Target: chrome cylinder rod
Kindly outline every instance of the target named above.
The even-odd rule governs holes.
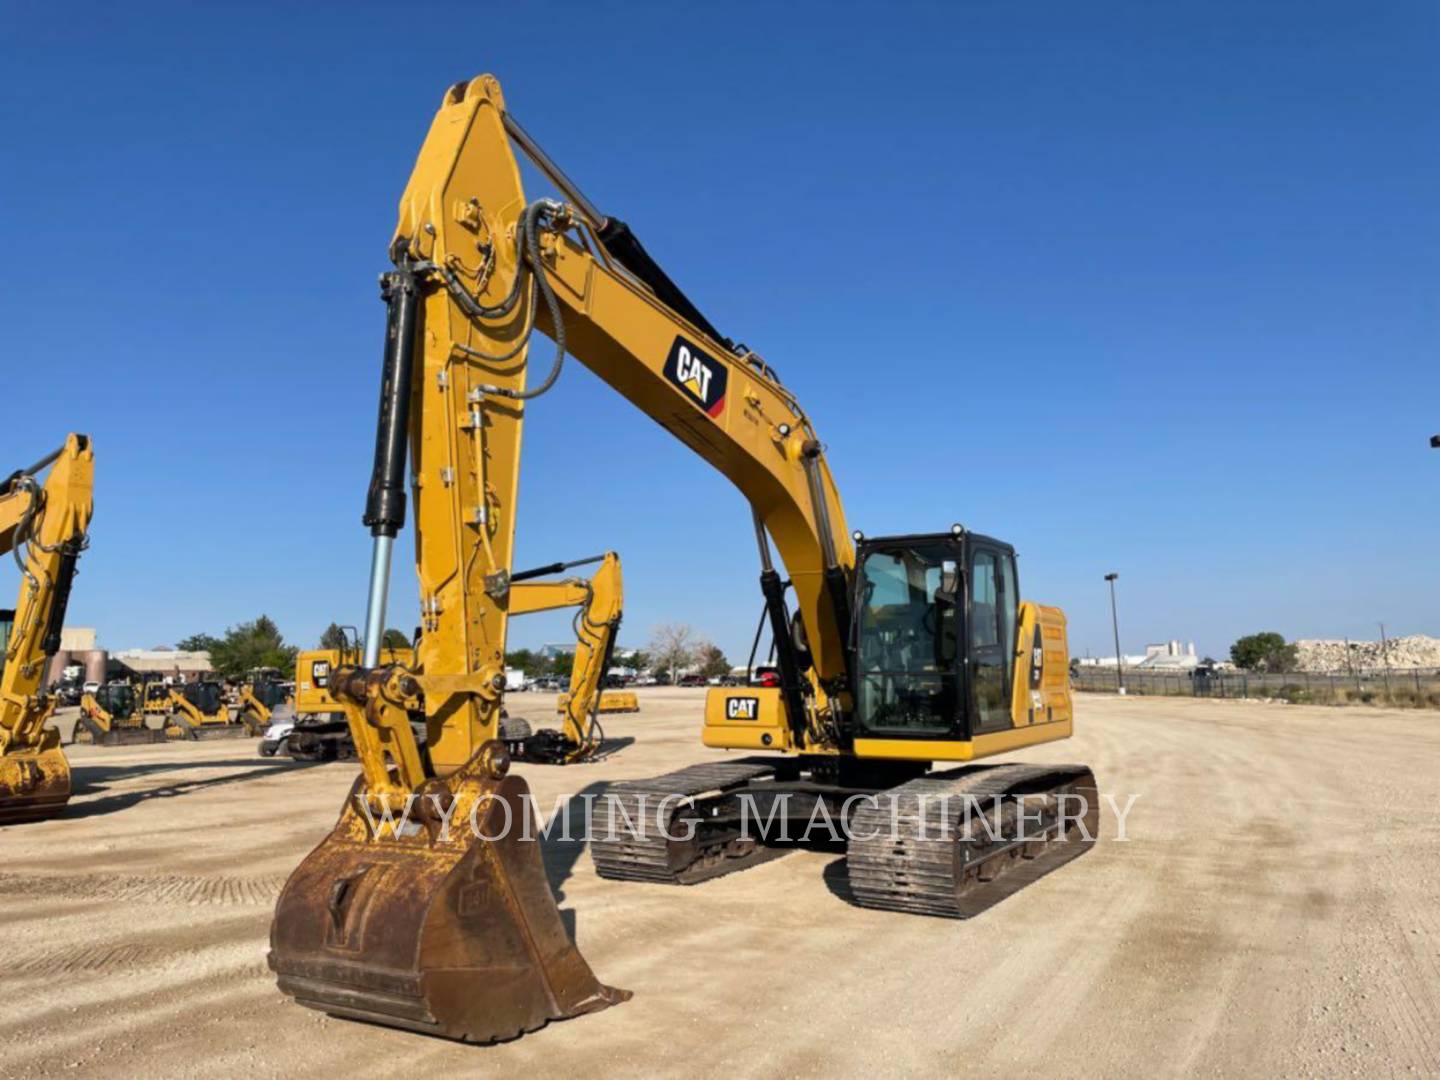
[[[395,537],[381,534],[374,537],[365,628],[364,633],[362,667],[372,668],[378,665],[385,624],[389,581]]]

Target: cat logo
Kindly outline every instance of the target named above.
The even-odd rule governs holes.
[[[330,670],[330,665],[328,661],[315,661],[312,665],[312,676],[315,686],[322,688],[328,687],[328,678]]]
[[[731,697],[726,700],[726,719],[731,720],[739,720],[752,721],[758,718],[759,699],[754,697]]]
[[[724,406],[728,379],[727,367],[707,354],[697,346],[677,335],[672,345],[663,370],[666,378],[683,391],[711,418],[718,418]]]

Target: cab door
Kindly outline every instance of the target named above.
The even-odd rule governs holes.
[[[967,664],[969,668],[970,705],[972,734],[1008,729],[1013,723],[1010,709],[1011,645],[1005,634],[1006,619],[1004,613],[1010,600],[1005,594],[1006,576],[1003,564],[1010,554],[991,547],[976,545],[971,550],[967,595]]]

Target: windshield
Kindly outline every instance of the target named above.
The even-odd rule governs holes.
[[[0,611],[0,657],[8,651],[8,644],[13,624],[14,610],[4,609]],[[0,668],[3,668],[3,663],[0,663]]]
[[[219,685],[215,683],[208,682],[187,684],[184,695],[193,705],[206,715],[214,715],[220,711],[221,703],[221,693]]]
[[[959,552],[953,545],[934,541],[883,547],[867,552],[861,567],[858,618],[859,696],[860,722],[867,728],[949,731],[956,721],[959,683],[957,608]]]
[[[108,700],[107,710],[116,718],[128,718],[134,710],[135,700],[135,694],[133,688],[128,685],[119,685],[104,688],[104,693]]]
[[[252,691],[257,700],[267,708],[274,708],[283,703],[286,695],[283,687],[276,683],[263,682],[255,685]]]

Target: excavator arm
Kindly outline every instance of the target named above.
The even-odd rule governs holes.
[[[337,679],[338,695],[350,702],[363,766],[368,796],[394,801],[469,763],[498,732],[506,623],[513,610],[509,577],[516,519],[518,466],[524,413],[554,383],[568,351],[735,484],[751,506],[762,565],[761,584],[779,653],[784,704],[797,748],[834,749],[849,694],[846,642],[854,553],[840,500],[817,434],[793,395],[756,353],[727,344],[645,253],[623,222],[600,215],[506,113],[497,81],[486,75],[447,92],[401,200],[399,222],[390,250],[396,269],[381,280],[389,316],[375,459],[365,518],[375,537],[364,665]],[[422,631],[416,670],[378,673],[370,653],[378,650],[393,539],[404,521],[407,486],[414,491]],[[573,201],[525,200],[512,138]],[[554,339],[555,357],[538,385],[528,385],[532,331],[537,328]],[[772,536],[795,594],[799,625],[789,626],[784,582],[769,557]],[[428,770],[412,737],[407,713],[422,709],[427,719]]]
[[[54,706],[42,687],[47,662],[57,651],[77,561],[87,542],[87,531],[93,507],[93,451],[87,436],[72,433],[62,447],[28,469],[19,470],[0,483],[0,555],[13,555],[21,575],[19,597],[11,617],[0,676],[0,823],[50,816],[61,811],[70,796],[70,773],[55,729],[46,725]],[[42,485],[38,475],[50,467]]]
[[[593,757],[601,748],[602,738],[596,725],[604,677],[610,663],[623,608],[621,563],[615,553],[607,552],[597,560],[581,560],[512,576],[510,590],[510,614],[514,615],[573,607],[579,608],[575,621],[576,642],[568,693],[563,701],[563,732],[542,731],[526,738],[524,760],[571,763]],[[576,578],[540,582],[526,579],[544,573],[554,572],[598,560],[602,565],[589,580]]]
[[[729,345],[654,263],[622,222],[599,214],[507,115],[498,83],[487,75],[447,91],[404,192],[381,289],[387,320],[373,468],[363,519],[374,539],[362,661],[333,671],[329,690],[344,708],[363,771],[332,834],[291,875],[277,905],[270,958],[282,989],[313,1008],[474,1041],[490,1041],[623,1001],[629,994],[600,984],[570,940],[554,906],[535,845],[495,825],[531,820],[528,786],[510,770],[500,728],[506,634],[509,616],[575,598],[512,578],[522,432],[526,412],[556,383],[568,351],[737,486],[750,505],[761,558],[762,587],[780,660],[784,708],[796,748],[836,749],[848,696],[848,595],[854,552],[820,440],[795,398],[756,353]],[[391,559],[412,493],[420,630],[414,663],[379,663]],[[512,140],[567,194],[568,202],[526,200]],[[799,608],[790,626],[783,580],[770,558],[773,537]],[[555,342],[548,368],[530,354],[536,329]],[[605,670],[602,657],[572,695],[579,708]],[[614,635],[588,646],[599,657]]]

